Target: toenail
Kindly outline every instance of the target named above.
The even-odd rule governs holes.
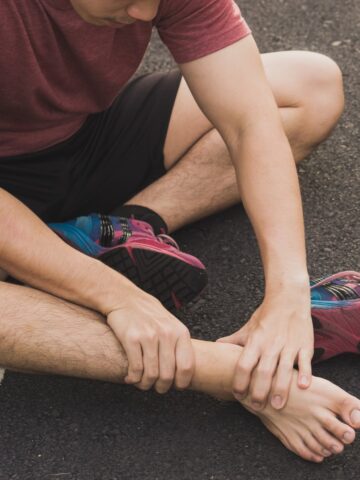
[[[237,400],[240,402],[245,399],[246,395],[247,394],[234,394],[234,396],[236,399]]]
[[[353,438],[353,436],[351,432],[346,432],[343,436],[343,440],[346,442],[351,442]]]
[[[325,449],[322,450],[324,456],[330,456],[331,454],[331,452]]]
[[[359,424],[360,422],[360,410],[359,410],[356,409],[351,412],[350,418],[353,424]]]

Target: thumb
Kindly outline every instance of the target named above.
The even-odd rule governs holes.
[[[241,329],[236,332],[228,336],[222,337],[216,340],[216,342],[223,343],[230,343],[243,346],[246,344],[247,338],[248,335]]]

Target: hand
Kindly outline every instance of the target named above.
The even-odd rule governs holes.
[[[128,373],[125,379],[125,383],[132,384],[142,390],[149,390],[153,385],[158,393],[166,393],[171,387],[174,382],[177,388],[184,389],[188,387],[191,382],[194,370],[194,354],[188,329],[174,316],[166,310],[158,300],[144,292],[130,294],[125,305],[114,309],[107,316],[107,321],[125,350],[128,360]]]
[[[249,394],[254,410],[261,410],[266,404],[270,392],[272,406],[277,409],[281,409],[286,405],[293,373],[293,367],[296,360],[299,368],[298,377],[298,384],[300,388],[309,388],[311,381],[311,361],[313,354],[314,336],[310,308],[310,295],[298,295],[282,292],[275,297],[266,298],[243,328],[231,335],[220,339],[219,342],[232,343],[244,346],[235,371],[233,387],[233,393],[238,400],[242,400]]]

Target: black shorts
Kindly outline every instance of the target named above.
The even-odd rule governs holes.
[[[82,128],[68,140],[39,152],[16,156],[0,158],[0,187],[12,194],[25,204],[45,222],[62,221],[94,212],[108,213],[128,200],[136,193],[165,173],[163,151],[166,136],[173,106],[181,79],[181,72],[176,69],[166,73],[146,74],[130,81],[122,90],[120,94],[109,109],[103,112],[89,116]]]

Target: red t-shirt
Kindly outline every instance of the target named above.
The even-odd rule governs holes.
[[[69,0],[0,0],[0,157],[8,156],[37,151],[67,139],[79,129],[89,114],[101,111],[109,107],[123,86],[137,70],[150,40],[152,27],[155,26],[177,63],[189,62],[223,48],[246,36],[250,31],[233,0],[161,0],[157,17],[151,22],[136,21],[119,29],[91,25],[82,20],[72,7]]]

